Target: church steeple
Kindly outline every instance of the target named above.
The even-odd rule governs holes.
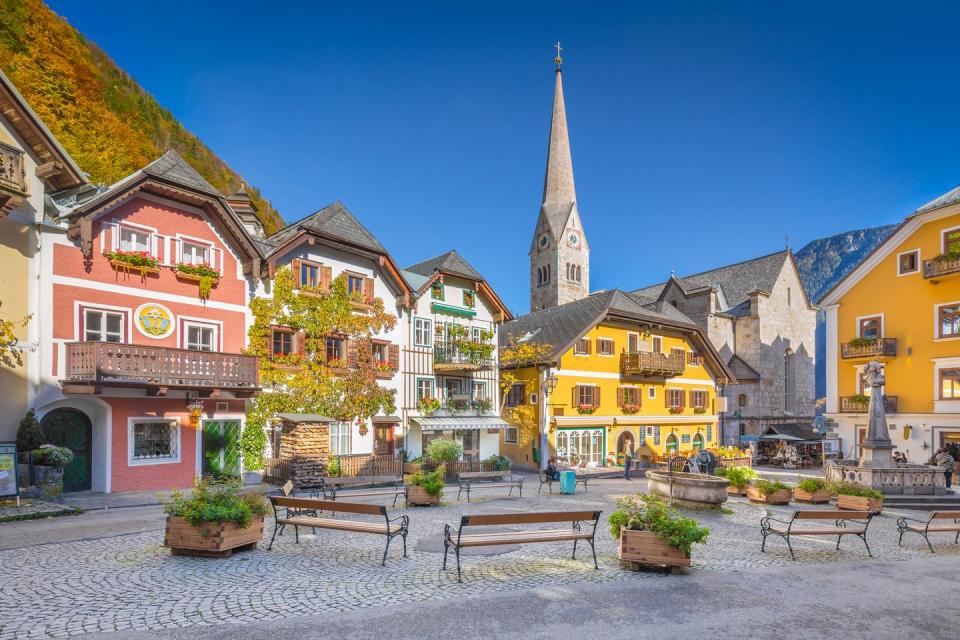
[[[542,200],[530,253],[531,311],[560,305],[589,295],[589,249],[578,211],[565,107],[562,78],[560,46],[556,43],[557,50],[554,94]]]

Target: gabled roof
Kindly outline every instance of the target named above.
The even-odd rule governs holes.
[[[689,293],[707,287],[714,287],[722,290],[727,303],[733,307],[749,299],[750,292],[757,291],[771,292],[781,271],[790,254],[787,249],[776,253],[688,276],[674,278],[685,292]],[[647,298],[658,298],[663,291],[667,282],[638,289],[634,293]]]
[[[175,150],[168,150],[163,156],[141,169],[143,173],[159,178],[165,179],[169,181],[220,197],[223,195],[205,179],[187,162]]]
[[[760,381],[760,374],[737,355],[733,355],[728,362],[728,366],[734,374],[739,382]]]
[[[444,254],[407,267],[405,270],[423,276],[429,276],[438,271],[454,275],[462,276],[468,279],[480,281],[485,278],[454,250],[451,250]]]
[[[934,199],[917,209],[914,213],[917,214],[951,205],[960,202],[960,186],[959,186]]]
[[[291,224],[270,236],[265,241],[277,248],[302,231],[311,231],[365,249],[381,254],[388,254],[387,250],[379,241],[339,200]]]

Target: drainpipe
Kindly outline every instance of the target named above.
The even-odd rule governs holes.
[[[548,432],[549,424],[548,407],[549,395],[547,391],[546,379],[550,376],[550,370],[548,366],[546,369],[538,368],[538,382],[539,394],[538,399],[539,405],[538,418],[539,443],[540,455],[539,468],[544,471],[547,467],[547,460],[549,456],[549,441]]]

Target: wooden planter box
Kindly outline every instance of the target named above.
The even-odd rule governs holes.
[[[728,495],[737,496],[747,496],[747,488],[746,486],[741,489],[739,489],[731,484],[726,487],[726,491]]]
[[[391,379],[396,375],[396,370],[392,370],[385,371],[381,371],[375,370],[375,377],[378,379]]]
[[[793,489],[793,499],[799,502],[815,504],[822,504],[829,503],[831,498],[831,494],[829,490],[824,488],[811,493],[797,487]]]
[[[763,493],[758,489],[752,486],[747,489],[747,494],[750,501],[758,502],[775,505],[782,505],[789,504],[791,497],[791,491],[787,489],[778,490],[770,494]]]
[[[837,507],[841,509],[859,511],[869,511],[873,513],[879,513],[882,511],[883,499],[846,495],[840,494],[837,498]]]
[[[194,274],[177,271],[175,272],[177,279],[187,282],[192,282],[199,283],[203,276],[198,274]],[[219,276],[211,276],[212,282],[212,286],[216,287],[219,281]]]
[[[420,463],[410,463],[404,462],[402,466],[402,472],[405,474],[413,474],[421,472],[423,465]]]
[[[160,271],[160,267],[136,266],[124,261],[114,259],[109,261],[114,269],[136,274],[151,275],[157,275]]]
[[[210,557],[228,557],[236,550],[254,550],[263,536],[263,518],[254,518],[249,527],[242,528],[235,522],[207,523],[198,527],[191,525],[184,519],[179,517],[167,517],[164,546],[169,547],[173,555],[190,555]]]
[[[418,506],[425,506],[438,505],[442,496],[435,496],[431,495],[422,487],[414,485],[407,485],[407,503]]]
[[[672,547],[662,540],[657,534],[647,531],[635,531],[621,528],[618,550],[618,556],[623,564],[628,565],[630,569],[637,570],[642,566],[653,567],[686,567],[691,565],[690,556]]]

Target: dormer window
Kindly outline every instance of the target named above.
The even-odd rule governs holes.
[[[151,235],[148,231],[126,227],[121,227],[119,237],[119,250],[126,252],[151,252]]]

